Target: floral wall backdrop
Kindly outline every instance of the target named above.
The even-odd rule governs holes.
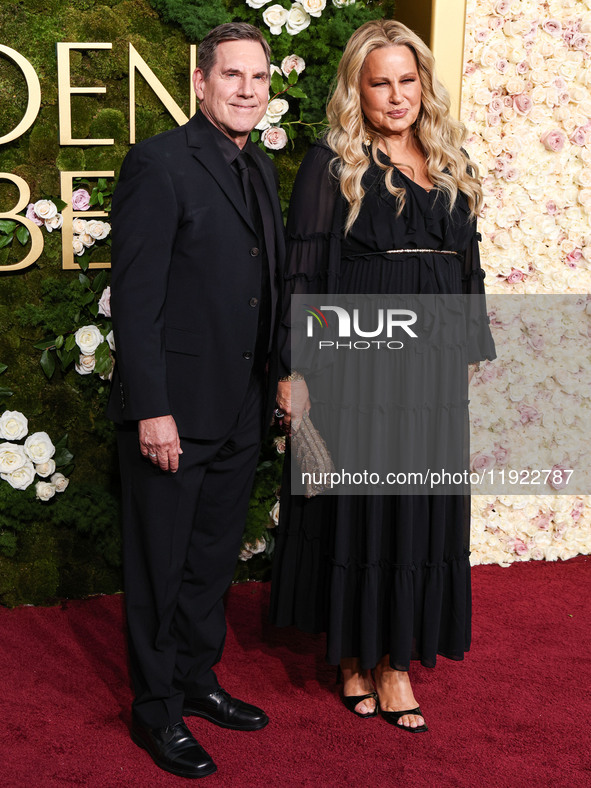
[[[468,0],[461,116],[469,131],[466,146],[484,176],[485,202],[480,228],[483,237],[481,249],[488,293],[559,293],[586,294],[591,292],[591,84],[590,56],[591,16],[589,0],[551,0],[543,3],[527,0]],[[587,496],[546,495],[532,496],[475,496],[472,503],[472,563],[499,563],[505,565],[517,560],[569,558],[577,554],[591,552],[591,506]],[[572,387],[581,408],[589,408],[587,368],[569,369],[569,379],[551,375],[533,385],[524,369],[509,375],[497,364],[485,364],[471,389],[471,409],[476,415],[486,402],[486,386],[501,386],[508,399],[503,429],[540,430],[545,426],[534,401],[543,389]],[[544,337],[523,308],[520,317],[496,328],[496,345],[516,340],[537,344],[537,350],[544,354]],[[502,434],[495,431],[488,446],[476,447],[488,453],[499,468],[505,461]],[[589,298],[581,297],[580,341],[588,345],[591,334]]]

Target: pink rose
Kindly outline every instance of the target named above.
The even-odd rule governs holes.
[[[550,526],[550,513],[541,514],[536,517],[532,521],[536,526],[540,530],[545,531],[549,530]]]
[[[26,213],[26,217],[32,221],[39,226],[44,226],[44,221],[38,217],[34,210],[34,204],[30,203],[27,207]]]
[[[478,452],[471,456],[470,463],[470,470],[476,472],[487,471],[495,467],[496,460],[493,454],[484,452]]]
[[[494,97],[491,101],[489,105],[489,112],[498,114],[502,111],[503,103],[502,99],[498,97]]]
[[[569,139],[571,143],[580,146],[584,146],[586,143],[586,133],[584,127],[577,127]]]
[[[528,405],[524,403],[519,404],[517,409],[520,414],[520,420],[523,425],[531,422],[536,423],[540,421],[540,415],[538,411],[535,407]]]
[[[281,64],[281,70],[285,76],[289,76],[290,72],[295,69],[295,70],[298,75],[302,73],[305,68],[305,60],[296,54],[292,54],[284,58]]]
[[[570,42],[572,47],[581,51],[586,51],[588,43],[588,36],[581,34],[575,34]]]
[[[582,251],[579,249],[575,249],[568,254],[565,261],[567,265],[572,268],[576,268],[577,267],[576,263],[580,261],[582,257]]]
[[[90,203],[90,195],[86,190],[81,188],[73,192],[72,197],[72,206],[75,211],[85,211],[89,209]]]
[[[526,61],[520,61],[516,66],[516,70],[517,74],[522,75],[526,73],[529,69],[529,63]]]
[[[482,29],[477,30],[475,34],[475,40],[478,42],[483,42],[488,38],[490,34],[490,30],[489,30],[485,28],[480,28]]]
[[[552,471],[547,482],[553,489],[558,490],[565,489],[568,485],[568,478],[564,471],[569,470],[564,464],[556,464],[552,467]]]
[[[533,103],[531,99],[527,94],[522,93],[514,96],[513,99],[513,107],[518,114],[525,115],[529,113],[532,109]]]
[[[464,72],[466,76],[470,76],[476,72],[477,68],[476,64],[472,61],[468,61],[465,67]]]
[[[501,118],[499,114],[495,113],[488,113],[486,119],[488,126],[493,127],[501,124]]]
[[[283,128],[275,126],[271,126],[263,132],[261,139],[264,145],[271,150],[279,150],[285,147],[288,139],[287,134]]]
[[[520,556],[527,554],[529,551],[529,549],[525,543],[520,539],[516,538],[508,542],[508,546],[512,549],[514,553]]]
[[[546,210],[549,215],[554,215],[558,213],[558,208],[555,202],[553,201],[548,201],[546,204]]]
[[[510,451],[508,448],[498,445],[493,450],[493,454],[495,458],[497,466],[503,466],[507,464],[510,455]]]
[[[503,74],[507,71],[509,64],[507,59],[503,58],[502,58],[495,63],[495,67],[499,73]]]
[[[539,351],[543,349],[545,345],[545,340],[542,334],[536,334],[528,337],[528,343],[534,350]]]
[[[562,34],[562,25],[560,21],[555,19],[548,19],[542,26],[543,30],[553,36],[558,37]]]
[[[494,13],[499,16],[503,16],[507,15],[510,10],[511,6],[511,0],[496,0],[493,7]]]
[[[111,310],[110,306],[111,290],[110,286],[107,286],[104,290],[98,302],[98,313],[103,315],[107,317],[111,317]]]
[[[523,281],[525,277],[524,273],[518,269],[512,268],[510,274],[506,277],[506,281],[512,284]]]
[[[559,129],[554,129],[546,132],[541,136],[540,140],[547,150],[555,152],[559,152],[563,149],[565,142],[565,136]]]
[[[518,180],[520,174],[519,169],[513,165],[509,165],[505,167],[503,175],[504,179],[509,182],[513,182]]]

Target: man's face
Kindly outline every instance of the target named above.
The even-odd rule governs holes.
[[[194,71],[193,80],[195,92],[200,104],[200,109],[209,120],[240,147],[244,146],[252,130],[262,118],[267,108],[269,93],[269,71],[264,51],[260,43],[252,40],[223,41],[216,47],[216,59],[209,75],[205,77],[202,70],[198,68]]]

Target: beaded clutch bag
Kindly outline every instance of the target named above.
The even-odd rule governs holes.
[[[304,413],[301,421],[296,431],[292,432],[291,439],[291,445],[293,453],[302,473],[302,480],[306,488],[305,497],[309,498],[324,492],[332,487],[330,475],[336,471],[333,462],[324,440],[312,423],[308,414]]]

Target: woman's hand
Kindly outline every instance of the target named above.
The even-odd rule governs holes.
[[[311,406],[307,385],[304,379],[292,381],[280,381],[278,385],[277,397],[276,398],[278,409],[284,414],[283,419],[283,425],[287,431],[292,431],[297,429],[304,413],[308,413]]]

